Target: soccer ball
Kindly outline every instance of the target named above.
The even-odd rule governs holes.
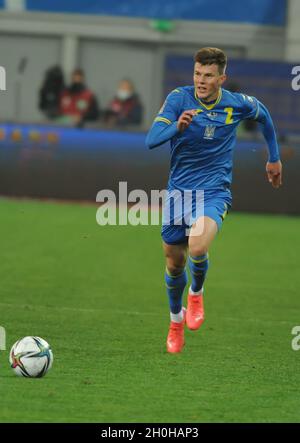
[[[42,338],[34,336],[27,336],[17,341],[12,347],[9,356],[9,360],[12,370],[19,376],[35,378],[43,377],[51,367],[53,362],[53,355],[49,344]]]

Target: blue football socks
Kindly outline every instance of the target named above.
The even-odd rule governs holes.
[[[189,268],[191,273],[192,281],[191,288],[193,292],[198,292],[202,289],[209,264],[208,257],[208,252],[207,254],[200,256],[193,257],[189,256]]]
[[[167,292],[169,299],[170,310],[172,314],[177,314],[181,312],[182,306],[182,298],[185,287],[187,283],[187,274],[184,268],[183,272],[179,275],[172,276],[166,268],[165,276],[165,280],[166,284]]]

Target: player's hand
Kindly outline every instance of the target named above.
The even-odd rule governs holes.
[[[197,114],[197,111],[195,110],[186,110],[188,111],[184,111],[179,118],[177,123],[177,127],[180,132],[182,132],[191,124],[193,117],[193,116]]]
[[[276,162],[267,162],[266,167],[266,169],[268,180],[272,185],[275,188],[279,188],[282,184],[282,164],[280,160]]]

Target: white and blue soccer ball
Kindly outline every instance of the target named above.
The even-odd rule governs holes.
[[[34,378],[41,378],[48,372],[52,365],[53,361],[53,354],[49,344],[42,338],[35,336],[27,336],[17,341],[12,347],[9,356],[9,360],[12,370],[19,376]]]

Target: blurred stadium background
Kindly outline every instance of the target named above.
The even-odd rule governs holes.
[[[0,182],[2,194],[95,200],[97,191],[104,188],[114,189],[117,181],[126,180],[131,188],[152,189],[164,189],[168,171],[168,148],[150,153],[144,149],[144,136],[167,93],[177,86],[192,83],[193,54],[201,46],[219,46],[227,52],[229,58],[228,71],[229,79],[225,87],[257,96],[269,107],[277,129],[285,167],[283,188],[275,194],[268,186],[263,171],[266,154],[259,131],[249,123],[240,128],[234,173],[235,209],[267,212],[300,213],[300,203],[297,197],[298,179],[300,125],[299,94],[292,89],[292,67],[299,63],[299,48],[300,34],[298,28],[299,6],[297,1],[250,0],[246,6],[235,0],[224,8],[224,1],[193,0],[186,4],[176,0],[163,2],[113,1],[105,5],[96,1],[69,1],[1,0],[0,49],[1,64],[7,71],[7,91],[1,93],[0,124]],[[67,86],[73,70],[78,67],[85,71],[87,85],[97,96],[102,113],[96,120],[86,122],[84,130],[59,125],[62,121],[47,119],[39,107],[40,94],[46,71],[53,66],[61,66]],[[144,110],[140,124],[109,127],[104,118],[105,111],[116,91],[118,81],[128,77],[134,84]]]
[[[3,402],[1,421],[300,421],[296,353],[290,350],[291,328],[299,322],[297,294],[300,283],[297,267],[299,243],[300,93],[292,89],[292,68],[300,64],[300,0],[189,0],[129,0],[104,2],[95,0],[0,0],[0,65],[6,69],[6,91],[0,91],[0,179],[2,315],[0,323],[7,328],[8,347],[23,335],[40,335],[52,344],[54,351],[54,368],[37,391],[16,381],[7,366],[7,355],[0,354],[2,372],[7,376],[0,387]],[[274,192],[265,177],[266,147],[257,127],[247,122],[240,128],[235,154],[233,187],[234,205],[222,235],[212,248],[214,266],[209,275],[207,304],[209,320],[198,337],[189,335],[190,346],[176,361],[163,352],[168,318],[162,276],[164,265],[160,247],[159,227],[107,227],[102,230],[95,222],[95,207],[77,205],[75,200],[94,202],[100,189],[117,190],[119,181],[128,181],[128,189],[165,189],[169,159],[167,146],[148,153],[144,145],[145,135],[165,97],[174,87],[192,83],[193,54],[202,46],[217,46],[226,51],[229,60],[227,88],[257,96],[269,108],[276,126],[284,164],[283,187]],[[100,109],[97,117],[82,123],[47,116],[40,103],[45,75],[51,67],[60,67],[68,86],[73,70],[79,68],[84,71],[86,84],[97,98]],[[122,79],[129,79],[134,85],[143,110],[141,121],[113,125],[107,110]],[[60,204],[24,200],[23,197],[62,199]],[[151,283],[144,287],[145,276],[151,268]],[[194,384],[196,372],[206,388]]]

